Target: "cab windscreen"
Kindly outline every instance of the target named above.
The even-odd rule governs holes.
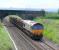
[[[36,30],[40,30],[43,29],[43,25],[41,24],[36,24],[32,26],[32,29]]]

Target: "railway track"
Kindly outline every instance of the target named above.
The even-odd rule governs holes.
[[[49,47],[50,48],[54,50],[57,50],[50,45],[43,41],[43,43]]]
[[[17,38],[20,38],[18,40],[21,46],[20,47],[22,48],[22,50],[58,50],[54,48],[45,42],[45,40],[42,40],[42,42],[41,41],[35,41],[33,40],[26,35],[27,33],[30,33],[28,31],[25,31],[26,30],[20,29],[19,27],[17,28],[13,26],[12,24],[10,25],[10,24],[8,24],[9,22],[6,22],[6,24],[8,24],[8,25],[5,25],[9,29],[11,30],[9,32],[13,30],[14,32],[13,33],[14,38],[17,36]],[[15,36],[14,33],[15,33]],[[10,28],[11,28],[11,29]],[[21,33],[20,33],[21,32]],[[26,33],[26,34],[25,33]],[[15,39],[14,39],[15,40]],[[21,40],[21,41],[20,40]],[[17,42],[16,42],[17,43]],[[25,44],[24,43],[25,43]],[[23,44],[24,44],[24,45]],[[21,47],[22,46],[22,47]]]
[[[34,42],[38,47],[39,45],[43,48],[45,48],[42,50],[56,50],[56,49],[52,47],[53,46],[46,44],[48,43],[42,42]]]

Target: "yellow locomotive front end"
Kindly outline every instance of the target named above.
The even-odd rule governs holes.
[[[36,23],[38,24],[33,25],[32,28],[32,33],[35,37],[42,38],[43,37],[43,33],[44,29],[42,24]]]

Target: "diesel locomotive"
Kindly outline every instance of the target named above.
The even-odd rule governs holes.
[[[43,35],[44,28],[43,25],[37,22],[36,22],[29,20],[24,20],[19,17],[20,18],[13,17],[9,17],[10,22],[15,25],[19,27],[23,27],[21,28],[25,29],[30,32],[29,35],[31,37],[35,39],[42,39]]]

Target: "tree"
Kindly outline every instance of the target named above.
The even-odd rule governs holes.
[[[41,11],[41,15],[44,16],[45,16],[45,10],[43,8]]]
[[[59,8],[58,10],[58,15],[59,13]]]

